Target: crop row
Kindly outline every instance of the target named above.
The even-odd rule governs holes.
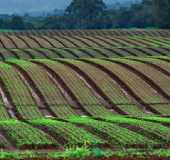
[[[63,64],[60,63],[56,61],[44,60],[37,60],[35,61],[41,62],[46,65],[53,70],[56,74],[60,76],[67,85],[77,97],[78,100],[83,104],[89,105],[90,104],[96,104],[100,105],[101,104],[99,100],[94,96],[93,92],[89,89],[84,81],[83,82],[79,76],[77,76],[76,72],[75,72],[71,69]],[[81,94],[81,89],[83,92],[83,94]]]
[[[157,139],[158,143],[161,139],[162,140],[169,143],[170,139],[169,132],[170,134],[170,128],[166,126],[161,124],[162,123],[166,123],[166,119],[165,121],[160,121],[164,119],[164,118],[157,117],[151,116],[149,117],[135,118],[130,119],[126,117],[118,116],[113,117],[113,116],[111,117],[104,117],[102,118],[111,123],[115,123],[121,125],[119,126],[124,126],[126,128],[130,128],[128,129],[133,130],[138,133],[146,136],[156,140]],[[161,123],[155,123],[151,121],[159,122]],[[143,119],[146,120],[148,121],[143,121]]]
[[[135,105],[133,100],[128,98],[125,94],[126,93],[122,92],[121,87],[114,82],[112,78],[108,76],[105,72],[103,72],[95,67],[91,65],[80,60],[62,60],[62,62],[68,65],[70,65],[73,67],[71,68],[77,67],[82,72],[87,75],[81,76],[85,79],[87,79],[87,77],[90,77],[92,82],[90,83],[93,88],[93,83],[96,84],[97,88],[101,88],[96,90],[101,93],[99,94],[102,96],[112,104],[112,108],[116,111],[117,111],[117,108],[121,108],[124,113],[131,114],[142,114],[143,112],[139,107]]]
[[[45,59],[38,59],[29,61],[21,60],[10,60],[0,63],[0,105],[1,112],[0,117],[2,119],[16,118],[19,119],[34,119],[49,116],[61,118],[65,118],[76,115],[87,115],[103,117],[104,115],[119,114],[137,115],[156,114],[169,115],[170,100],[169,89],[169,75],[170,59],[167,57],[152,57],[154,56],[146,58],[137,58],[131,57],[127,58],[83,59],[72,60],[66,59],[55,59],[51,60]]]
[[[2,149],[6,148],[9,149],[47,149],[51,148],[59,150],[68,148],[69,147],[82,146],[86,147],[103,146],[113,149],[116,147],[121,148],[127,147],[132,148],[137,148],[153,146],[162,146],[166,147],[170,141],[170,128],[156,122],[150,122],[143,120],[141,120],[119,116],[106,116],[102,118],[104,119],[97,120],[87,117],[74,117],[68,118],[64,120],[50,119],[40,119],[25,121],[12,120],[4,121],[0,121],[0,138],[1,136],[0,147]]]
[[[162,47],[164,48],[140,48],[142,47],[136,48],[124,48],[126,47],[116,48],[111,47],[109,48],[104,48],[100,47],[102,48],[62,48],[60,49],[56,48],[52,48],[44,49],[46,48],[32,49],[2,49],[0,52],[0,60],[17,59],[25,59],[46,58],[50,59],[55,58],[69,58],[73,59],[82,58],[113,58],[129,56],[141,57],[148,56],[169,56],[170,54],[170,49],[168,48]]]
[[[1,84],[1,91],[2,89],[4,95],[6,98],[7,99],[3,98],[4,103],[5,107],[6,105],[9,111],[9,109],[14,112],[13,113],[14,115],[11,114],[11,116],[16,116],[20,117],[20,113],[25,119],[30,118],[41,117],[41,113],[39,113],[37,106],[32,96],[31,91],[32,90],[28,90],[27,86],[24,83],[21,78],[18,74],[14,68],[7,64],[1,62],[0,64]]]
[[[169,76],[164,73],[162,72],[164,71],[160,71],[159,66],[158,68],[154,66],[149,65],[149,64],[144,62],[142,58],[142,60],[130,59],[132,60],[124,60],[123,62],[135,68],[143,74],[149,79],[151,80],[149,81],[153,81],[152,82],[151,86],[152,85],[158,90],[157,92],[159,92],[160,89],[162,93],[162,95],[163,95],[168,99],[170,99],[169,90],[170,81],[169,80]],[[168,65],[165,67],[168,69],[170,69]]]
[[[126,37],[102,36],[69,36],[71,37],[65,36],[35,36],[31,35],[27,36],[19,36],[9,35],[11,36],[0,35],[0,48],[12,49],[16,49],[37,48],[90,48],[96,48],[103,47],[107,48],[114,47],[161,47],[170,47],[170,43],[168,38],[162,37],[153,37],[131,36]]]
[[[156,82],[154,82],[156,78],[154,77],[155,78],[154,80],[152,76],[149,80],[149,78],[147,75],[147,70],[145,73],[141,73],[145,71],[146,70],[142,70],[142,68],[139,63],[137,67],[135,66],[136,62],[135,61],[130,68],[129,65],[125,65],[127,60],[121,60],[120,59],[121,63],[116,63],[119,61],[116,59],[112,60],[108,59],[104,61],[100,60],[93,59],[89,60],[86,59],[86,63],[87,62],[99,68],[104,70],[104,71],[109,74],[107,75],[112,77],[117,83],[119,85],[134,98],[135,98],[136,101],[141,102],[141,104],[148,104],[147,106],[150,108],[149,106],[154,106],[154,108],[156,108],[154,105],[155,103],[157,107],[158,106],[164,103],[168,105],[165,105],[168,112],[169,104],[169,95],[165,93],[164,89],[163,91],[164,86],[161,87],[161,85],[170,83],[169,82],[165,74],[161,72],[160,74],[164,74],[165,78],[164,77],[161,81],[161,78],[157,77],[160,80],[155,83]],[[155,75],[158,75],[159,71],[154,68],[151,67],[146,65],[146,69],[147,67],[149,71],[150,70],[152,69],[155,73],[156,71]],[[123,85],[121,81],[119,80],[123,80],[124,84]],[[139,67],[140,71],[136,69],[134,69]],[[167,91],[165,92],[168,92],[168,85],[166,89]],[[130,63],[130,61],[127,62]]]
[[[7,35],[47,35],[52,36],[50,35],[67,36],[71,36],[76,35],[80,36],[91,35],[96,35],[101,36],[105,35],[122,36],[134,36],[132,35],[139,36],[139,35],[146,36],[161,36],[165,37],[169,35],[170,35],[169,30],[163,30],[159,29],[155,30],[138,30],[132,29],[134,30],[120,29],[113,29],[111,30],[59,30],[44,30],[36,31],[38,30],[25,31],[7,32],[3,32],[0,34]]]

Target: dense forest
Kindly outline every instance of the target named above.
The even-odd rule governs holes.
[[[143,0],[139,2],[133,3],[129,6],[123,6],[119,7],[115,6],[109,7],[101,0],[73,0],[71,4],[65,10],[64,14],[58,15],[53,15],[41,17],[32,17],[28,15],[23,16],[13,15],[6,18],[0,18],[0,29],[14,29],[18,30],[27,29],[95,29],[126,28],[170,28],[170,0]]]

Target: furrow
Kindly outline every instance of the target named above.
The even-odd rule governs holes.
[[[155,114],[160,114],[157,110],[153,109],[150,105],[143,101],[124,81],[117,75],[113,72],[111,71],[103,65],[97,62],[97,64],[95,61],[84,59],[86,60],[82,60],[94,66],[95,66],[106,73],[108,75],[114,80],[112,81],[115,81],[127,94],[135,100],[137,104],[138,104],[142,107],[143,107],[147,110]]]
[[[66,46],[65,43],[56,37],[52,36],[54,37],[49,37],[60,43],[64,48],[68,48],[67,44]]]
[[[158,47],[162,47],[166,45],[162,43],[152,38],[153,39],[141,37],[139,38],[145,41],[158,46]],[[158,39],[158,38],[157,37],[157,39]]]
[[[161,48],[169,53],[167,54],[162,55],[165,56],[169,55],[170,51],[170,48],[167,48],[165,48],[167,47]]]
[[[7,49],[7,48],[3,42],[1,38],[0,37],[0,42],[3,48]]]
[[[104,48],[107,50],[111,52],[113,52],[113,54],[115,54],[120,57],[124,57],[124,55],[122,55],[119,51],[115,50],[113,50],[110,48]]]
[[[145,46],[147,47],[151,47],[151,45],[137,37],[130,37],[128,38],[134,41],[135,41],[135,40],[139,42],[137,43],[140,43]]]
[[[56,47],[47,37],[43,36],[39,36],[40,38],[47,42],[48,42],[51,47],[47,47],[50,48],[53,47],[51,48],[56,48]],[[45,48],[47,48],[46,46]]]
[[[98,95],[91,91],[90,87],[75,71],[71,69],[67,66],[63,64],[56,61],[44,60],[37,60],[39,61],[50,68],[54,72],[62,78],[62,79],[67,85],[78,101],[81,105],[80,108],[83,108],[88,113],[92,115],[96,115],[101,116],[110,114],[110,111],[109,111],[103,106],[107,105],[102,99],[102,98],[98,96]],[[76,81],[76,86],[75,84]]]
[[[118,38],[117,40],[117,37],[111,37],[107,36],[107,38],[117,44],[117,46],[127,47],[127,44],[122,41],[121,42]]]
[[[62,37],[64,36],[54,36],[56,37],[52,37],[59,41],[63,44],[64,48],[75,48],[76,46],[71,42],[73,41],[69,41],[66,39]],[[60,48],[61,48],[61,47],[60,46]],[[63,48],[63,47],[62,46],[62,48]]]
[[[133,72],[137,75],[147,83],[154,89],[157,91],[155,92],[157,92],[166,99],[169,100],[170,100],[169,94],[168,96],[154,81],[144,74],[140,72],[140,71],[129,65],[125,63],[123,63],[119,61],[115,61],[112,59],[105,59],[105,60],[119,64],[125,68]],[[128,59],[138,61],[137,59],[130,58]],[[139,61],[141,62],[140,59]]]
[[[28,48],[32,48],[31,44],[22,37],[22,36],[19,35],[15,37],[17,37],[17,38],[24,42],[27,47]]]
[[[0,56],[3,62],[4,61],[5,61],[6,58],[5,57],[1,51],[0,52]]]
[[[82,36],[82,38],[87,40],[90,41],[95,44],[99,47],[104,47],[106,46],[96,41],[93,37],[87,36]],[[91,47],[92,47],[92,46],[91,45]]]
[[[104,43],[104,47],[105,45],[105,44],[110,46],[113,47],[114,46],[115,48],[115,45],[108,40],[110,39],[108,39],[103,36],[94,36],[94,39],[98,40]]]
[[[49,39],[44,37],[44,36],[27,36],[33,39],[39,44],[40,48],[51,48],[54,46],[50,44],[52,43],[48,40]],[[56,47],[55,45],[54,47]]]
[[[63,48],[64,47],[59,41],[55,41],[57,40],[53,38],[53,34],[52,36],[45,35],[41,35],[41,37],[45,37],[43,38],[49,41],[48,42],[52,45],[50,46],[53,46],[53,48]]]
[[[66,96],[67,98],[68,96],[68,100],[71,105],[71,106],[75,106],[76,108],[73,109],[81,109],[84,114],[85,112],[85,115],[89,115],[91,114],[87,112],[83,107],[77,98],[67,85],[64,81],[60,76],[59,74],[58,74],[45,64],[39,61],[32,61],[36,64],[44,68],[53,79],[56,84],[59,85],[60,85],[60,86],[64,92],[64,93]]]
[[[166,54],[156,48],[148,48],[151,50],[157,53],[158,53],[163,56],[166,56]]]
[[[74,37],[70,37],[72,38],[72,40],[65,36],[61,36],[59,37],[73,44],[76,48],[80,48],[80,45],[79,45],[73,41],[74,39]]]
[[[108,55],[103,52],[98,48],[93,48],[93,50],[99,53],[104,57],[108,57]]]
[[[102,53],[104,52],[100,50],[102,49],[96,48],[84,48],[86,49],[81,48],[78,50],[85,51],[82,53],[86,53],[84,52],[88,53],[86,52],[91,53],[89,54],[93,56],[90,56],[90,57],[94,56],[93,57],[93,58],[98,57],[98,58],[102,57],[106,57],[105,54],[106,53]]]
[[[12,151],[16,150],[15,144],[10,141],[6,135],[1,129],[0,132],[0,140],[4,140],[2,141],[6,144],[4,144],[5,146],[6,147],[2,149],[7,149],[9,152],[9,150]]]
[[[6,63],[14,67],[19,74],[21,78],[24,82],[26,84],[30,87],[33,95],[34,95],[33,97],[36,102],[37,106],[38,106],[40,111],[41,111],[44,116],[52,115],[53,117],[57,116],[53,113],[54,112],[50,110],[50,108],[47,103],[45,99],[40,91],[34,82],[24,69],[19,66],[19,65],[9,61],[7,62]]]
[[[37,44],[38,44],[39,48],[45,48],[36,38],[30,35],[26,37],[28,37],[29,38]],[[32,47],[31,46],[31,48],[32,48]]]
[[[26,53],[31,59],[35,59],[35,57],[32,53],[27,50],[21,49],[21,51]]]
[[[125,48],[119,48],[122,50],[133,56],[138,56],[136,53],[132,52]]]
[[[170,78],[170,72],[169,72],[161,67],[161,65],[160,67],[158,63],[158,65],[154,63],[152,63],[152,56],[150,60],[151,61],[149,61],[145,59],[135,59],[133,60],[137,61],[147,64],[149,66],[150,66],[155,69],[161,72],[167,76],[169,76]],[[131,58],[129,59],[134,59],[132,58]]]
[[[7,38],[12,42],[16,49],[17,48],[21,48],[20,45],[19,45],[13,40],[11,36],[6,35]]]
[[[54,48],[48,48],[48,50],[49,50],[58,56],[60,57],[58,58],[64,58],[64,57],[59,51]]]
[[[78,36],[76,36],[72,37],[74,36],[70,37],[73,38],[77,40],[86,45],[86,46],[91,48],[92,46],[88,43]]]
[[[158,38],[160,39],[157,38],[156,41],[162,44],[165,44],[169,46],[170,44],[170,43],[165,40],[167,39],[162,39]],[[151,38],[149,39],[151,39],[155,41],[155,39]]]
[[[15,44],[16,45],[17,44],[13,43],[13,39],[12,41],[11,38],[8,36],[2,36],[1,38],[4,43],[4,44],[6,47],[7,48],[11,48],[9,49],[16,48]]]
[[[49,140],[54,141],[52,142],[56,144],[54,145],[49,146],[47,145],[48,146],[43,146],[38,149],[46,149],[50,150],[50,149],[54,150],[58,149],[56,150],[63,150],[64,148],[63,143],[58,143],[61,142],[62,142],[61,135],[55,135],[51,133],[48,129],[48,128],[43,127],[40,125],[33,125],[35,124],[31,123],[31,119],[30,121],[28,120],[24,120],[20,121],[28,125],[37,130],[42,131],[40,132],[44,134],[42,135],[45,135]],[[55,138],[58,136],[60,138]]]
[[[72,63],[67,62],[69,61],[60,60],[56,60],[66,65],[72,69],[80,75],[91,87],[92,89],[93,87],[94,92],[96,92],[101,98],[102,96],[102,98],[109,107],[110,108],[117,112],[118,113],[123,115],[127,115],[128,114],[123,111],[113,103],[110,99],[100,88],[85,72],[78,67]]]
[[[8,111],[8,113],[9,117],[14,118],[22,119],[22,116],[18,112],[15,105],[14,104],[12,100],[12,98],[4,83],[0,77],[0,91],[3,101],[4,105],[5,103],[6,108]]]
[[[12,49],[8,49],[9,53],[10,51],[12,55],[13,54],[15,57],[15,58],[20,59],[19,55]]]
[[[137,41],[135,44],[135,41],[131,41],[130,39],[126,38],[121,38],[123,37],[119,38],[121,37],[117,37],[115,38],[121,42],[122,40],[124,44],[125,43],[130,46],[139,46],[137,43],[136,45]]]
[[[85,53],[86,54],[90,57],[94,58],[95,56],[90,53],[87,51],[85,50],[87,49],[79,48],[78,50]]]
[[[143,53],[148,56],[152,56],[152,54],[150,54],[150,53],[143,50],[143,48],[136,48],[134,49]]]
[[[4,49],[6,50],[2,50],[2,53],[5,59],[5,60],[9,58],[18,58],[9,50],[11,49]]]
[[[76,58],[77,56],[75,58],[74,53],[73,55],[70,51],[72,49],[67,48],[63,48],[58,50],[57,48],[58,52],[60,52],[60,56],[61,54],[63,58],[74,58],[72,59]]]
[[[49,55],[45,52],[39,49],[35,48],[34,49],[34,50],[42,54],[45,58],[50,59]]]
[[[62,50],[69,52],[72,56],[76,58],[80,58],[77,54],[72,51],[72,50],[62,48],[64,49]]]
[[[27,52],[28,52],[34,56],[33,60],[34,59],[39,58],[45,58],[45,57],[41,52],[40,54],[39,50],[37,50],[30,48],[26,48],[28,49],[23,49]]]
[[[116,84],[113,81],[107,74],[93,66],[82,61],[79,59],[77,60],[66,60],[64,61],[68,61],[74,65],[75,65],[89,76],[98,87],[100,87],[100,89],[108,98],[109,96],[110,101],[122,110],[124,113],[132,115],[143,115],[144,113],[141,109],[141,108],[134,104],[133,100],[126,96],[126,93]],[[112,110],[114,111],[114,107]],[[115,110],[116,112],[116,109]]]
[[[128,65],[125,67],[129,66],[129,70],[131,67],[131,71],[132,70],[137,74],[144,80],[149,84],[150,84],[151,87],[157,91],[157,93],[158,93],[165,98],[165,99],[170,100],[170,94],[169,96],[168,91],[165,90],[165,86],[164,88],[160,87],[162,86],[160,82],[162,80],[158,78],[160,77],[156,77],[155,75],[155,79],[153,79],[154,77],[150,74],[149,74],[143,70],[140,69],[142,68],[135,69],[135,66],[129,64],[125,64]],[[141,63],[143,63],[141,59],[141,61],[137,59],[133,58],[127,58],[131,61],[135,61]],[[164,80],[165,85],[168,80],[168,77],[162,74],[162,77],[163,75],[165,79]],[[153,70],[151,71],[155,71],[155,68],[152,67]],[[162,73],[157,70],[158,72],[157,74],[161,73],[160,74]],[[148,71],[150,68],[151,67],[148,67]],[[147,74],[149,75],[145,75]]]
[[[52,78],[43,68],[35,64],[28,61],[17,61],[19,62],[14,62],[16,63],[24,70],[26,71],[29,76],[36,85],[37,89],[40,91],[42,96],[43,96],[44,100],[48,106],[46,106],[51,114],[52,116],[52,111],[54,116],[55,114],[58,118],[62,118],[68,116],[73,116],[75,112],[74,111],[71,107],[73,106],[69,104],[64,95],[66,94],[64,93],[62,93],[60,87],[59,89],[59,85],[55,83],[54,82]]]

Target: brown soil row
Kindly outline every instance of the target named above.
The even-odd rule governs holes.
[[[129,95],[137,102],[142,106],[144,106],[148,109],[146,110],[153,112],[151,113],[159,114],[159,112],[155,111],[150,105],[145,103],[137,94],[133,92],[129,86],[121,79],[115,74],[109,70],[104,66],[100,64],[97,64],[97,63],[86,60],[82,60],[85,62],[91,64],[99,69],[103,71],[109,76],[114,80],[112,81],[116,81],[117,84]]]

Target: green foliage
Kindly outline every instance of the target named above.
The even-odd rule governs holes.
[[[77,17],[80,18],[88,18],[90,19],[99,15],[105,8],[106,7],[103,1],[104,0],[73,0],[71,4],[68,6],[66,10],[66,14],[72,15]]]
[[[17,148],[22,148],[26,146],[32,146],[36,148],[37,144],[38,146],[45,145],[57,145],[57,142],[51,140],[47,137],[45,133],[42,132],[42,131],[32,127],[29,125],[25,123],[15,120],[9,120],[7,121],[0,121],[0,129],[4,131],[8,138],[9,138],[13,143],[14,141]]]
[[[0,20],[0,29],[13,29],[17,30],[30,29],[86,29],[117,28],[170,28],[170,4],[169,0],[143,0],[139,2],[133,3],[129,6],[127,5],[120,7],[116,5],[108,9],[103,1],[104,0],[73,0],[69,6],[65,9],[65,14],[59,15],[52,15],[43,17],[38,17],[24,16],[22,17],[14,15],[8,17],[10,18],[4,20],[4,19]]]
[[[155,12],[154,13],[155,19],[157,23],[156,23],[158,27],[163,28],[170,28],[170,1],[168,0],[153,0],[153,7]]]
[[[20,30],[25,29],[25,25],[23,20],[22,17],[18,16],[16,16],[14,15],[11,20],[11,24],[10,22],[11,29],[15,29]]]
[[[46,119],[39,119],[41,120],[37,120],[29,121],[36,126],[42,126],[48,128],[48,130],[49,132],[54,134],[60,136],[66,140],[67,140],[68,145],[67,143],[66,146],[77,146],[75,145],[84,146],[88,146],[100,144],[106,143],[105,142],[96,136],[81,128],[77,127],[74,125],[73,124],[54,120]]]
[[[139,144],[149,144],[151,145],[155,143],[154,141],[147,139],[149,138],[144,137],[141,135],[127,129],[116,124],[112,123],[110,123],[102,121],[96,120],[86,117],[71,117],[68,121],[76,124],[80,124],[85,126],[90,127],[96,130],[96,134],[100,134],[100,135],[104,134],[105,135],[105,139],[107,139],[108,143],[109,143],[116,146],[123,148],[126,146],[130,145]]]

